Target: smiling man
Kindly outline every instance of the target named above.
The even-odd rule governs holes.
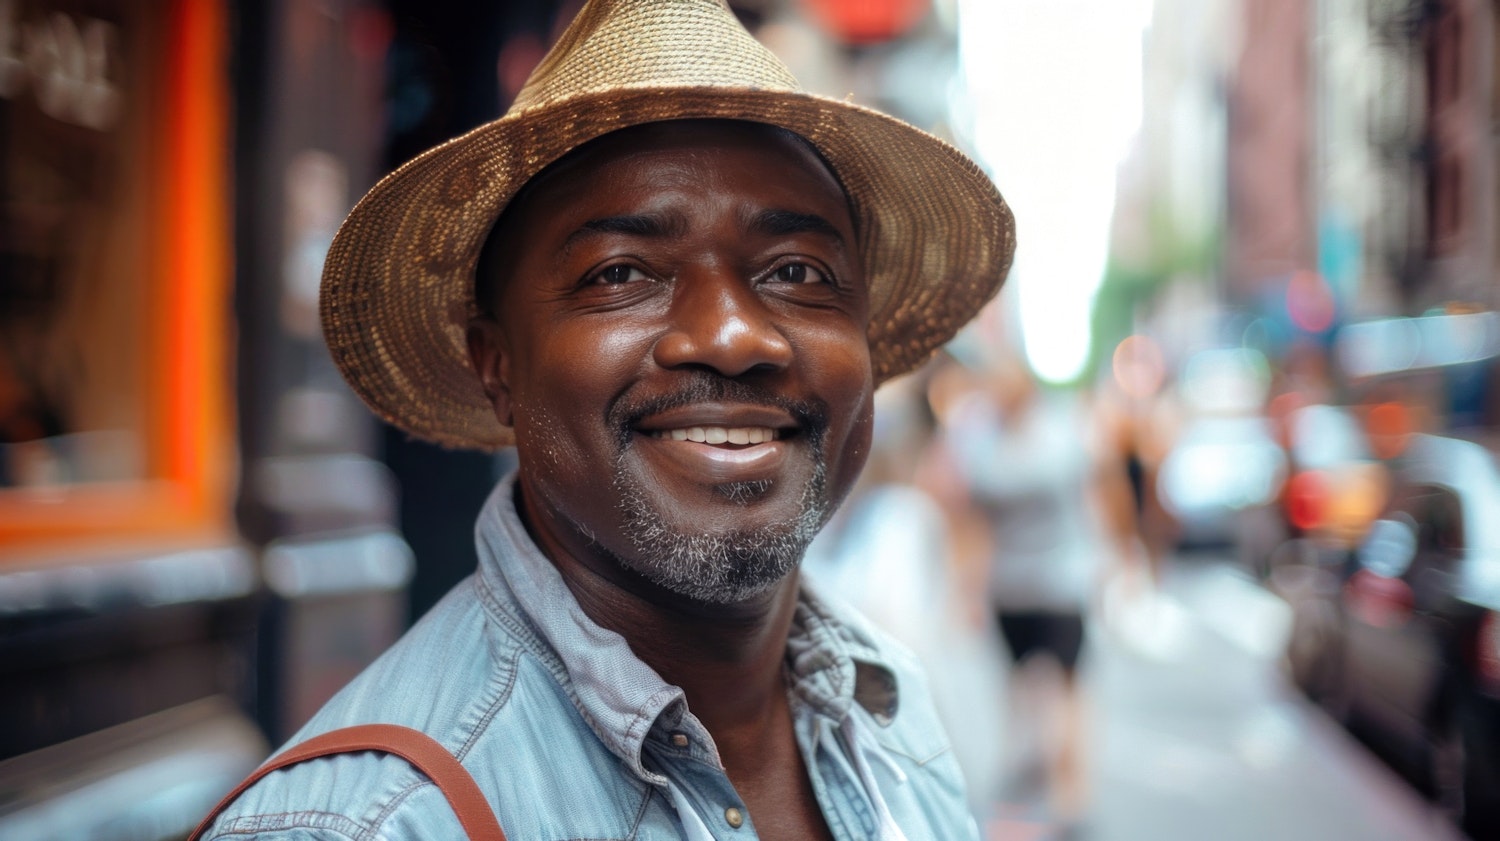
[[[848,201],[834,176],[808,145],[784,130],[754,123],[695,120],[645,124],[591,141],[532,180],[499,220],[479,267],[479,305],[489,311],[473,321],[469,338],[476,371],[518,444],[521,512],[530,532],[575,590],[598,580],[656,602],[675,599],[721,606],[763,601],[779,586],[784,601],[795,589],[791,575],[804,550],[852,484],[868,450],[872,381],[868,346],[869,296]]]
[[[740,28],[721,0],[596,0],[585,7],[504,118],[420,156],[377,185],[351,214],[329,251],[322,311],[330,350],[351,384],[378,414],[417,436],[457,447],[516,446],[519,466],[493,493],[476,528],[481,567],[305,726],[295,742],[356,724],[385,722],[421,730],[457,758],[512,839],[948,839],[977,837],[956,766],[912,658],[834,600],[809,591],[796,571],[805,549],[853,485],[869,451],[874,386],[923,362],[996,292],[1015,247],[1010,213],[988,179],[952,147],[880,113],[799,92],[783,67]],[[311,759],[269,773],[218,816],[205,837],[450,838],[464,833],[442,790],[401,757],[370,750]]]

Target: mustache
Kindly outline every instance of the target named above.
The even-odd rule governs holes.
[[[802,432],[818,443],[828,424],[827,404],[820,400],[802,400],[790,398],[762,385],[724,377],[705,371],[691,373],[668,392],[650,395],[638,395],[628,392],[617,397],[608,408],[606,418],[612,428],[617,429],[622,447],[628,443],[634,427],[651,415],[694,404],[709,402],[733,403],[774,407],[792,415]]]

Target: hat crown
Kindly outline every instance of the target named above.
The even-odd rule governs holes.
[[[744,29],[724,0],[590,0],[534,71],[514,101],[511,112],[523,111],[594,93],[617,92],[623,88],[724,87],[743,89],[800,91],[800,86],[783,63]]]

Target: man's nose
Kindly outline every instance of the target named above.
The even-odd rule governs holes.
[[[723,271],[702,271],[678,277],[666,329],[654,346],[656,363],[665,368],[694,367],[710,368],[727,378],[761,370],[781,370],[792,362],[793,349],[787,338],[776,325],[773,316],[748,280]]]

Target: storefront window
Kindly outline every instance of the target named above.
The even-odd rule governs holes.
[[[226,516],[222,497],[227,306],[224,113],[227,78],[220,5],[186,1],[159,3],[0,0],[0,466],[0,551],[9,543],[202,526]]]

